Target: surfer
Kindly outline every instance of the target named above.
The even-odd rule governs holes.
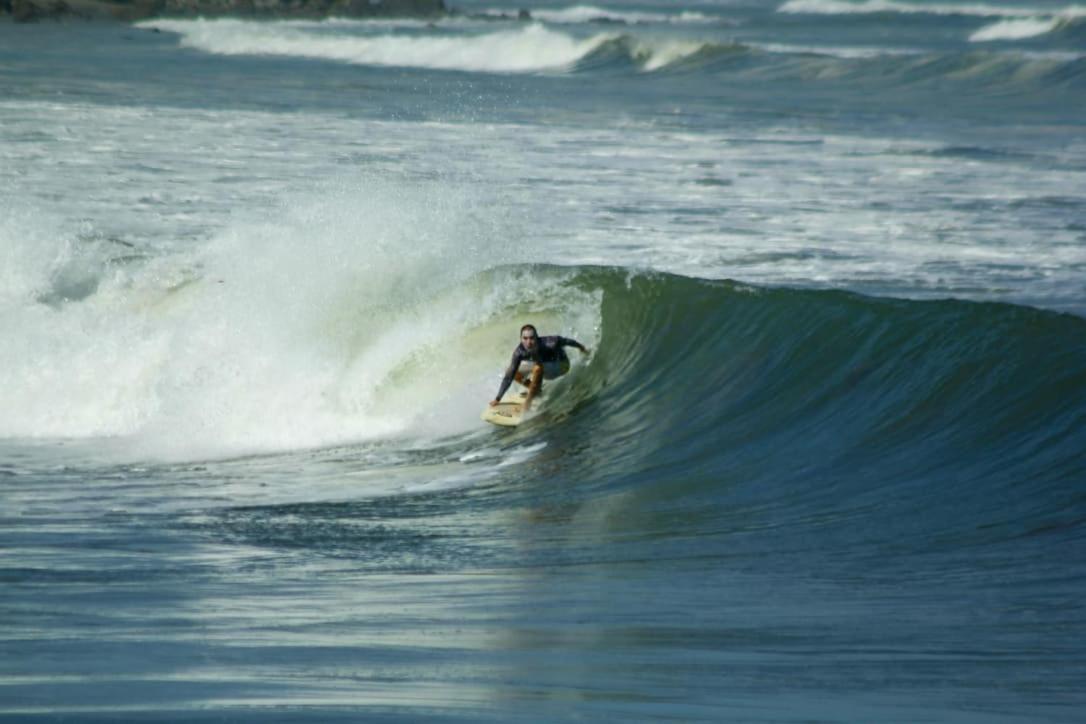
[[[569,346],[577,348],[585,355],[590,353],[589,349],[576,340],[559,336],[540,337],[532,324],[525,324],[520,331],[520,342],[513,352],[512,359],[503,379],[496,397],[489,403],[492,407],[498,404],[514,379],[519,383],[528,387],[528,392],[523,403],[523,410],[528,412],[533,398],[541,392],[543,379],[554,379],[567,373],[570,368],[570,361],[563,348]]]

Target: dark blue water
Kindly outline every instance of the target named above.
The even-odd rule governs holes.
[[[593,10],[543,2],[532,26],[496,17],[501,3],[466,5],[491,17],[426,24],[187,23],[153,26],[0,26],[0,281],[0,719],[7,721],[789,721],[1074,722],[1086,703],[1086,365],[1082,12],[1071,6],[831,3],[610,4]],[[583,340],[594,352],[548,388],[537,415],[512,431],[478,421],[523,322]]]

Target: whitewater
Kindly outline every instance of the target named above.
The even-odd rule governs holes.
[[[1086,132],[1086,9],[1059,3],[851,0],[535,3],[472,0],[438,21],[155,19],[132,25],[0,25],[0,572],[0,721],[560,721],[564,720],[1074,722],[1082,708],[1086,630]],[[547,389],[536,416],[512,432],[487,426],[478,415],[495,391],[524,322],[593,348]]]

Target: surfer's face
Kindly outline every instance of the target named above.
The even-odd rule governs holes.
[[[530,351],[535,348],[537,340],[536,334],[530,330],[526,330],[521,333],[521,342],[525,349]]]

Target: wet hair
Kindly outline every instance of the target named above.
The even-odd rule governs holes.
[[[520,335],[523,336],[525,330],[531,330],[534,337],[538,338],[538,333],[534,325],[530,324],[524,324],[520,330]]]

